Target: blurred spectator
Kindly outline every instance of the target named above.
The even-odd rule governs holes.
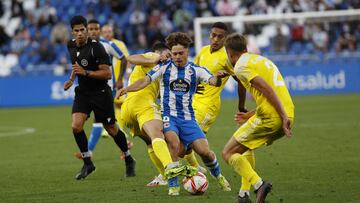
[[[228,0],[221,0],[217,2],[216,6],[216,10],[219,15],[224,16],[232,16],[236,13],[237,9],[237,5],[232,2],[234,1]]]
[[[280,26],[279,25],[276,29],[276,35],[273,37],[272,42],[273,47],[273,51],[277,53],[286,53],[286,52],[288,49],[288,42],[287,37],[283,34]]]
[[[25,17],[25,14],[23,6],[23,0],[11,0],[11,13],[12,17],[23,17],[21,18]]]
[[[54,48],[50,43],[48,39],[44,39],[40,44],[40,46],[37,52],[39,54],[40,58],[39,64],[40,63],[49,64],[53,63],[55,59],[55,55]]]
[[[188,12],[185,10],[179,9],[174,13],[173,17],[176,30],[187,31],[191,24],[192,20],[192,15]]]
[[[314,46],[315,49],[318,50],[323,51],[321,52],[326,52],[328,49],[329,42],[329,38],[327,33],[321,25],[315,25],[314,34],[313,32],[312,38],[312,42]]]
[[[344,31],[346,32],[341,33],[341,34],[336,43],[336,51],[339,52],[346,50],[351,51],[355,51],[356,49],[356,39],[354,34]]]
[[[267,12],[267,8],[268,8],[265,0],[256,0],[254,4],[251,7],[250,5],[250,10],[249,8],[251,14],[257,15],[266,14]]]
[[[196,0],[196,13],[197,17],[207,17],[214,16],[215,14],[214,10],[211,7],[208,0]]]
[[[69,39],[69,31],[67,25],[64,24],[66,23],[61,22],[59,23],[57,23],[53,28],[51,32],[50,39],[51,43],[56,44],[54,43],[63,44],[67,44],[67,43]]]
[[[10,38],[6,32],[3,26],[0,25],[0,46],[1,46],[7,43],[10,39]]]
[[[30,41],[30,36],[27,28],[22,30],[18,30],[16,33],[14,38],[12,39],[10,44],[11,52],[18,55],[22,54],[23,50],[29,45]]]
[[[129,0],[111,0],[110,2],[112,11],[120,14],[125,12],[130,4],[132,2]]]
[[[54,25],[57,19],[56,13],[56,9],[50,5],[49,1],[41,1],[37,0],[36,3],[34,11],[29,12],[30,16],[31,14],[33,18],[32,20],[35,25],[40,28],[47,25]]]
[[[299,20],[291,27],[291,39],[292,43],[299,42],[304,42],[304,29],[303,22]]]

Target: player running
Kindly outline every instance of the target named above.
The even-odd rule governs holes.
[[[291,137],[291,128],[293,124],[294,114],[294,105],[284,81],[278,69],[274,63],[263,56],[247,53],[247,44],[244,36],[235,33],[229,36],[225,42],[226,51],[231,62],[235,67],[234,71],[237,77],[248,91],[252,94],[257,105],[256,109],[247,113],[238,113],[236,119],[240,123],[244,123],[234,134],[225,146],[222,153],[224,160],[233,167],[237,173],[253,185],[257,196],[257,202],[261,203],[265,202],[265,198],[272,188],[271,184],[263,180],[255,171],[246,157],[244,153],[250,149],[254,150],[265,144],[270,145],[276,140],[284,136]],[[240,192],[236,202],[248,202],[249,200],[247,192],[242,197]]]

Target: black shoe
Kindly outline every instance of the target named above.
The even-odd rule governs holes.
[[[263,184],[255,191],[257,198],[257,203],[265,203],[265,201],[267,194],[271,191],[272,187],[272,185],[271,184],[264,181],[263,180]]]
[[[133,177],[137,174],[135,174],[135,169],[136,161],[134,160],[130,162],[125,162],[126,166],[126,177]]]
[[[94,171],[95,171],[95,166],[92,164],[87,164],[89,165],[84,164],[82,168],[78,174],[76,175],[76,179],[79,180],[84,179],[90,174]]]
[[[237,201],[236,199],[235,203],[252,203],[250,197],[249,198],[248,194],[244,194],[246,195],[243,197],[238,196]]]

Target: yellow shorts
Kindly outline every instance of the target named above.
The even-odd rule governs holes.
[[[131,131],[132,136],[141,134],[142,132],[141,130],[144,123],[155,119],[160,120],[162,120],[161,115],[161,111],[160,113],[159,106],[153,101],[152,101],[141,99],[135,97],[131,97],[133,98],[126,99],[122,105],[120,120],[120,122],[123,122]]]
[[[233,136],[238,142],[250,149],[255,149],[265,144],[270,145],[276,140],[284,136],[282,128],[282,122],[280,118],[260,118],[256,115],[254,115],[235,132]],[[293,118],[290,118],[292,124],[293,126]]]
[[[193,105],[194,110],[195,114],[195,117],[199,126],[204,133],[207,133],[212,125],[213,125],[221,109],[214,105],[210,106],[206,105],[203,104],[198,102],[194,102]]]

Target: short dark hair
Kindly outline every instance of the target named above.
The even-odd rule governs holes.
[[[212,28],[219,28],[225,30],[227,33],[228,29],[228,28],[226,24],[222,22],[215,22],[212,26]]]
[[[162,51],[168,49],[169,51],[169,48],[165,43],[158,41],[154,43],[152,47],[152,50],[155,51]]]
[[[76,24],[77,25],[83,24],[85,28],[86,26],[87,28],[87,22],[86,18],[85,18],[82,16],[73,16],[71,19],[70,23],[71,25],[72,30]]]
[[[99,24],[100,25],[99,21],[95,19],[92,19],[88,21],[88,24]]]
[[[230,35],[225,39],[225,41],[224,45],[226,49],[229,49],[238,52],[246,52],[247,50],[247,41],[245,37],[244,36],[237,33],[234,33]]]
[[[183,32],[173,32],[175,33],[171,33],[166,39],[166,42],[167,46],[171,49],[172,47],[177,45],[179,44],[187,48],[189,48],[192,42],[192,40],[188,34]]]

